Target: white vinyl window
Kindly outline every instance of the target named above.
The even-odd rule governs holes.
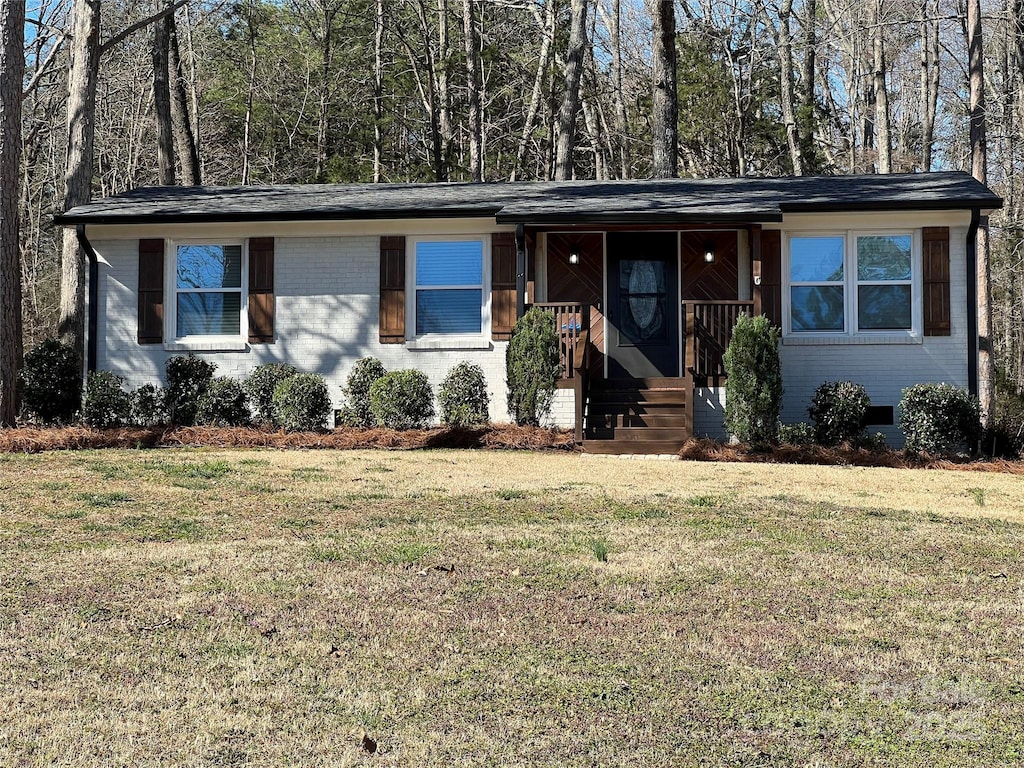
[[[478,339],[484,334],[487,323],[488,295],[485,286],[489,278],[486,238],[476,237],[412,238],[409,247],[409,299],[407,309],[407,328],[410,336],[419,339]]]
[[[244,291],[247,253],[244,242],[198,242],[178,241],[171,243],[168,261],[169,309],[167,322],[169,326],[168,338],[178,341],[242,338],[245,332]]]
[[[789,237],[786,262],[785,333],[790,337],[808,336],[918,336],[920,331],[920,248],[917,236],[911,232],[846,232],[842,233],[793,234]]]

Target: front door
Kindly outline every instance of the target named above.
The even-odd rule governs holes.
[[[619,232],[607,234],[608,275],[608,377],[615,378],[678,377],[679,370],[678,236],[673,232]]]

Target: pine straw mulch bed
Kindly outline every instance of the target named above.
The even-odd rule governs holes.
[[[81,427],[0,429],[0,453],[36,453],[55,450],[128,449],[179,447],[306,449],[365,449],[410,450],[430,448],[462,448],[579,451],[571,431],[501,425],[482,428],[408,430],[339,428],[325,433],[305,432],[291,433],[280,430],[233,427],[124,428],[103,430]],[[696,461],[738,462],[984,471],[1024,475],[1024,460],[995,459],[991,460],[906,455],[894,450],[873,451],[845,446],[831,447],[782,445],[769,450],[757,450],[745,445],[732,445],[709,439],[691,439],[679,452],[680,459]]]
[[[953,458],[922,455],[916,456],[889,449],[875,451],[843,445],[835,447],[781,445],[769,450],[756,450],[745,444],[732,445],[709,439],[692,439],[686,443],[679,453],[680,459],[696,461],[747,462],[843,466],[881,467],[907,469],[937,469],[994,472],[1024,475],[1024,460]]]
[[[123,428],[102,430],[82,427],[38,428],[27,427],[0,430],[0,453],[36,453],[44,451],[112,448],[131,449],[139,448],[184,447],[309,449],[379,449],[406,450],[430,448],[483,448],[487,449],[576,450],[572,431],[500,425],[482,428],[436,429],[400,431],[384,429],[362,429],[340,428],[326,433],[306,432],[291,433],[280,430],[234,427]]]

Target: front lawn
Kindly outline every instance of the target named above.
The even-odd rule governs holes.
[[[2,765],[682,765],[1010,765],[1024,759],[1024,573],[1024,476],[976,472],[624,460],[555,453],[475,451],[368,452],[155,449],[0,455],[0,759]],[[375,755],[359,751],[363,729],[379,744]]]

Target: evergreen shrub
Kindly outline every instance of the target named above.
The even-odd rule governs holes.
[[[927,383],[914,385],[903,390],[899,408],[899,424],[906,438],[905,449],[908,453],[946,454],[966,449],[971,450],[981,435],[980,408],[977,398],[964,389],[948,384]]]
[[[355,427],[369,427],[374,425],[374,416],[371,408],[370,391],[374,383],[386,374],[385,366],[375,357],[366,357],[356,361],[347,379],[344,394],[346,401],[341,410],[339,421],[343,425]]]
[[[243,426],[249,424],[250,416],[247,396],[242,386],[235,379],[228,377],[216,377],[210,381],[199,402],[195,420],[197,424],[213,426]]]
[[[742,314],[737,320],[724,360],[727,375],[726,390],[725,425],[728,432],[741,441],[757,445],[774,444],[777,440],[783,391],[780,359],[778,352],[779,331],[765,316],[751,317]]]
[[[73,421],[82,404],[81,373],[77,357],[72,347],[55,339],[47,339],[25,355],[20,377],[23,407],[28,415],[46,424],[65,424]]]
[[[289,431],[325,431],[327,418],[332,409],[332,405],[325,379],[317,374],[299,373],[281,381],[274,390],[273,407],[275,422]]]
[[[377,426],[398,430],[421,429],[429,426],[435,414],[432,391],[426,375],[420,371],[409,369],[389,372],[374,382],[370,389],[370,408]]]
[[[131,400],[129,394],[123,388],[124,381],[122,377],[109,371],[93,371],[88,376],[82,413],[83,420],[88,426],[103,429],[123,426],[129,421],[131,413]]]
[[[190,426],[194,424],[200,401],[216,370],[215,365],[190,354],[186,356],[175,356],[168,359],[165,366],[167,377],[167,411],[171,423],[181,426]]]
[[[538,426],[550,411],[560,373],[559,341],[553,317],[539,308],[531,308],[515,323],[506,353],[506,376],[508,388],[507,404],[510,415],[519,426]]]
[[[478,365],[462,361],[451,369],[439,387],[438,398],[441,409],[441,422],[454,427],[465,427],[489,423],[489,395],[483,369]]]
[[[144,384],[133,391],[130,396],[131,405],[130,412],[130,423],[143,427],[162,426],[168,422],[168,418],[166,406],[167,398],[166,390],[152,384]]]
[[[258,421],[265,424],[274,424],[273,396],[276,388],[281,382],[297,374],[298,370],[294,366],[283,363],[267,363],[256,367],[245,381],[243,387],[255,415]]]
[[[870,403],[870,398],[862,385],[849,381],[823,382],[816,390],[812,398],[808,413],[814,424],[815,438],[819,444],[829,446],[846,441],[858,445],[864,434],[864,422]]]

